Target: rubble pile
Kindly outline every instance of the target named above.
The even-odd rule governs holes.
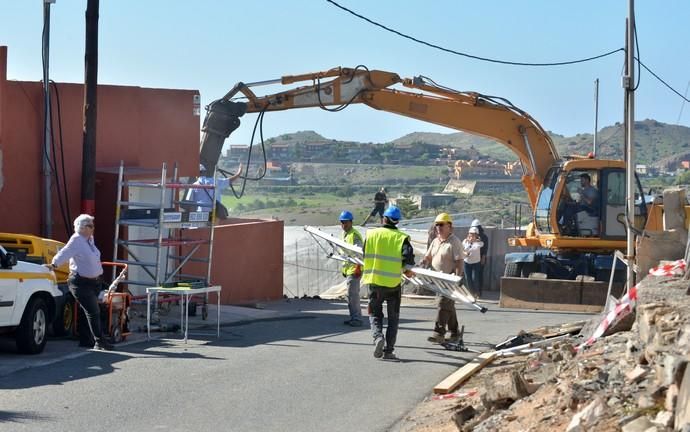
[[[483,371],[479,388],[481,406],[474,406],[476,416],[457,425],[460,430],[489,431],[564,430],[572,432],[589,430],[626,432],[680,430],[690,432],[690,368],[686,367],[690,358],[690,295],[687,294],[689,283],[675,278],[648,277],[638,287],[638,302],[635,321],[630,331],[621,332],[600,339],[583,351],[577,352],[575,340],[557,342],[548,350],[521,357],[522,362],[514,362],[512,367],[491,373],[490,369]],[[457,410],[466,410],[460,400]]]
[[[589,334],[558,340],[547,349],[529,354],[498,359],[475,375],[458,390],[456,395],[443,400],[428,400],[427,405],[435,404],[435,417],[445,417],[444,424],[426,425],[418,424],[417,431],[435,430],[488,431],[622,431],[626,432],[681,431],[690,432],[690,367],[686,367],[690,359],[690,283],[678,278],[650,276],[639,284],[636,313],[629,316],[628,330],[602,337],[585,349],[577,350]],[[595,328],[600,318],[592,321]],[[478,392],[467,392],[474,387]]]

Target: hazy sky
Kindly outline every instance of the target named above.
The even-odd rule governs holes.
[[[225,94],[237,81],[250,82],[344,66],[360,65],[395,72],[406,78],[423,74],[448,87],[504,97],[534,116],[546,129],[566,135],[592,131],[594,122],[593,81],[600,78],[600,127],[623,121],[622,53],[584,64],[546,68],[507,66],[468,59],[429,48],[387,32],[346,13],[323,0],[216,0],[113,0],[100,2],[99,83],[162,88],[199,89],[203,106]],[[555,62],[594,56],[624,46],[628,0],[532,1],[485,0],[481,1],[439,0],[425,2],[400,0],[335,0],[342,5],[383,24],[429,42],[476,55],[521,62]],[[641,61],[683,95],[690,80],[690,0],[636,1],[636,15]],[[443,128],[356,105],[332,114],[315,108],[267,114],[264,119],[265,137],[302,130],[314,130],[329,138],[383,143],[414,131],[454,132]],[[8,79],[33,81],[41,79],[42,0],[0,0],[0,44],[9,46]],[[60,82],[83,82],[85,0],[59,0],[51,7],[51,79]],[[651,118],[676,125],[683,101],[643,70],[636,98],[636,120]],[[247,144],[255,116],[248,116],[228,142]],[[685,106],[679,123],[690,127],[690,104]],[[256,93],[279,91],[278,87],[256,88]]]

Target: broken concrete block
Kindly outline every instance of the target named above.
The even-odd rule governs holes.
[[[645,378],[648,373],[648,370],[638,365],[634,369],[630,371],[626,374],[626,378],[631,382],[636,383],[641,381]]]
[[[598,395],[594,400],[578,413],[574,415],[566,429],[566,432],[579,432],[589,430],[589,426],[595,423],[595,421],[606,411],[606,404]]]
[[[668,188],[663,191],[664,219],[664,230],[671,230],[676,229],[685,230],[685,213],[684,208],[687,194],[685,188]]]
[[[660,411],[657,415],[653,420],[653,423],[660,425],[664,427],[670,427],[673,423],[673,413],[669,411]]]
[[[488,408],[505,408],[513,403],[513,402],[529,395],[528,386],[521,374],[517,371],[513,370],[507,378],[502,380],[490,380],[485,381],[485,388],[480,397],[483,405]]]
[[[672,384],[680,384],[688,362],[688,359],[679,355],[670,353],[664,353],[661,360],[656,363],[657,374],[656,372],[657,379],[661,385],[669,386]]]
[[[665,402],[664,406],[665,410],[670,411],[674,411],[675,409],[677,399],[679,391],[678,385],[673,384],[669,386],[666,392]]]
[[[622,432],[647,432],[647,431],[651,432],[650,429],[653,428],[652,431],[656,431],[655,425],[645,416],[642,416],[626,424],[621,428]]]
[[[647,231],[645,236],[639,236],[637,240],[636,251],[637,262],[640,270],[639,274],[647,275],[650,269],[658,264],[660,260],[674,260],[683,258],[685,253],[687,238],[687,233],[683,230],[677,229],[669,231]]]
[[[678,395],[675,408],[675,417],[674,428],[677,430],[681,429],[687,425],[690,425],[690,368],[686,367],[678,392]]]
[[[477,412],[472,405],[466,405],[461,408],[453,415],[453,420],[460,429],[464,423],[473,418],[474,418]]]

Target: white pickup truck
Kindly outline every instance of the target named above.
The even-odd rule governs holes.
[[[15,255],[0,246],[0,333],[8,333],[13,334],[19,351],[27,354],[36,354],[42,352],[47,341],[48,329],[56,316],[57,306],[63,303],[63,293],[58,287],[55,274],[42,265],[17,260]]]

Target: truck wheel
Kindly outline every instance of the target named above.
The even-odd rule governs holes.
[[[16,343],[18,349],[21,353],[30,354],[37,354],[43,351],[47,340],[47,328],[48,324],[47,319],[48,315],[47,311],[47,307],[44,300],[40,298],[34,298],[27,306],[15,335]]]
[[[522,264],[524,263],[519,263],[515,262],[513,263],[506,263],[504,273],[504,277],[521,277],[522,275]]]
[[[61,312],[58,312],[58,315],[53,322],[53,334],[56,336],[67,336],[71,335],[73,325],[74,321],[74,313],[75,303],[70,294],[70,299],[66,300],[64,304]]]

